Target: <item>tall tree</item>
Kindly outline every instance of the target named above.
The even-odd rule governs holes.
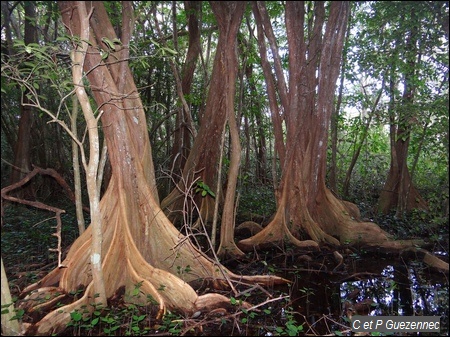
[[[82,61],[85,76],[90,85],[107,144],[112,170],[110,181],[98,207],[101,216],[102,254],[101,265],[105,282],[106,298],[112,297],[120,288],[125,288],[125,294],[130,294],[139,283],[140,291],[147,295],[134,300],[148,303],[148,295],[157,302],[158,318],[168,309],[182,312],[189,315],[197,311],[208,310],[217,306],[228,305],[230,300],[219,294],[209,294],[198,296],[189,283],[206,278],[211,279],[215,287],[232,286],[231,280],[243,280],[265,284],[286,282],[281,277],[239,276],[227,270],[217,262],[210,259],[193,245],[190,240],[179,232],[162,212],[159,205],[150,146],[143,107],[127,63],[133,22],[132,2],[123,2],[121,36],[119,40],[102,2],[60,1],[59,6],[63,22],[72,38],[72,44],[76,50],[82,41],[88,43],[88,49]],[[83,287],[83,295],[76,301],[51,311],[28,328],[27,334],[42,335],[61,331],[70,320],[70,313],[83,306],[92,311],[95,294],[90,261],[91,243],[94,237],[92,224],[72,245],[61,267],[55,269],[41,280],[25,289],[24,295],[37,288],[42,290],[28,295],[23,303],[26,307],[35,304],[44,312],[53,307],[54,299],[42,304],[51,297],[51,293],[58,292],[60,301],[70,292]],[[227,15],[223,22],[231,17],[225,7],[238,8],[243,5],[228,2],[216,4],[220,15]],[[80,40],[82,23],[88,15],[89,20],[88,41]],[[219,65],[227,60],[218,55]],[[222,80],[213,76],[214,83]],[[75,90],[81,89],[78,84]]]
[[[20,180],[32,169],[31,164],[31,150],[32,143],[31,130],[34,118],[34,113],[33,109],[29,104],[30,102],[28,96],[29,92],[26,90],[23,94],[22,101],[20,105],[20,117],[16,143],[14,150],[14,165],[10,177],[11,184],[18,182]],[[25,45],[38,42],[37,28],[36,23],[36,5],[34,1],[25,1],[24,4],[25,19],[24,32],[24,41]],[[20,194],[25,197],[34,197],[33,185],[31,184],[21,191]]]
[[[326,243],[336,246],[344,244],[384,247],[388,249],[400,249],[414,246],[415,241],[396,242],[374,223],[361,222],[358,208],[353,204],[339,199],[325,186],[327,144],[331,113],[333,108],[336,83],[338,77],[350,3],[346,2],[334,1],[325,6],[325,2],[306,3],[301,1],[285,3],[285,20],[288,49],[288,81],[285,80],[280,54],[272,25],[264,2],[253,3],[253,10],[258,29],[264,32],[271,48],[275,71],[276,81],[272,81],[272,73],[265,73],[268,88],[277,83],[276,90],[279,95],[286,128],[285,152],[280,154],[282,171],[282,176],[278,191],[278,208],[272,221],[261,231],[251,237],[238,242],[238,247],[245,251],[277,242],[288,241],[300,247],[313,250],[319,248],[319,243]],[[448,265],[440,260],[432,259],[444,269],[448,270]],[[261,55],[264,68],[269,69],[265,55]],[[258,41],[261,50],[265,43]],[[277,102],[272,102],[271,107],[276,106]]]
[[[401,11],[409,20],[405,20],[404,16],[399,20],[400,30],[406,34],[406,40],[401,37],[397,37],[394,48],[400,50],[393,55],[403,55],[404,65],[400,65],[398,60],[392,59],[390,83],[390,92],[391,102],[389,106],[391,158],[389,172],[384,186],[381,192],[378,204],[378,210],[385,214],[395,208],[397,216],[402,217],[404,213],[416,209],[428,209],[428,205],[412,182],[407,162],[412,125],[416,117],[414,111],[414,100],[417,93],[417,72],[418,63],[421,57],[418,47],[420,36],[421,24],[416,12],[416,4],[407,6]],[[403,77],[403,92],[402,97],[397,103],[398,80],[399,76]]]
[[[192,187],[197,182],[201,183],[200,187],[216,192],[221,141],[224,127],[228,117],[228,111],[234,107],[235,84],[237,71],[236,40],[246,4],[245,2],[210,2],[218,25],[219,34],[207,100],[205,110],[200,122],[199,130],[184,168],[181,181],[161,203],[162,209],[166,211],[172,220],[179,219],[185,210],[184,194],[192,193]],[[220,195],[217,195],[215,201],[212,194],[208,193],[204,196],[199,193],[194,197],[199,209],[198,219],[205,222],[212,221],[214,209],[214,202],[220,202]]]
[[[191,88],[198,58],[201,50],[200,37],[199,17],[201,13],[201,1],[185,1],[184,4],[188,22],[189,44],[184,64],[180,74],[179,74],[174,61],[172,65],[177,82],[177,88],[181,104],[176,116],[176,124],[174,134],[174,140],[171,153],[171,167],[181,169],[185,166],[192,144],[192,140],[196,134],[192,121],[192,118],[187,99],[191,93]],[[178,183],[178,177],[181,172],[172,172],[171,179]],[[176,37],[176,26],[174,32]]]

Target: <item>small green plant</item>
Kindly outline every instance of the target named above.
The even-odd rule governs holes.
[[[67,325],[68,328],[73,327],[74,333],[80,335],[84,335],[83,331],[90,331],[94,329],[99,322],[101,312],[95,309],[91,314],[87,307],[83,306],[80,310],[76,310],[70,313],[71,321]]]
[[[111,336],[109,335],[114,335],[114,332],[120,328],[120,325],[117,320],[115,316],[108,313],[105,317],[101,317],[101,319],[100,319],[103,326],[103,331],[106,335]]]
[[[202,197],[207,197],[205,196],[209,195],[214,198],[215,198],[215,193],[211,190],[209,186],[203,182],[204,181],[198,180],[196,186],[195,193],[201,193]]]
[[[190,272],[193,269],[189,266],[191,265],[187,265],[184,269],[180,266],[177,266],[177,274],[180,275],[186,274]]]
[[[17,319],[17,320],[21,321],[23,317],[25,312],[24,309],[17,309],[15,310],[15,314],[12,318],[11,316],[11,320]],[[8,304],[5,304],[0,307],[2,307],[1,312],[2,315],[7,314],[10,312],[9,309],[10,311],[9,307],[12,306],[14,307],[14,304],[10,304],[12,303]]]
[[[181,317],[169,311],[163,316],[163,317],[161,325],[159,329],[161,331],[166,331],[173,335],[178,335],[181,333],[182,327],[182,323],[181,325],[182,320]]]
[[[126,305],[104,307],[104,306],[94,304],[90,307],[85,306],[73,311],[70,315],[71,320],[66,327],[72,328],[74,335],[97,335],[100,333],[109,336],[137,336],[148,335],[151,329],[149,309],[157,303],[151,295],[147,295],[145,304],[134,304],[130,302],[142,302],[141,298],[142,294],[140,290],[142,282],[136,284],[129,294],[125,294],[128,300]]]
[[[299,325],[294,316],[294,313],[291,307],[289,307],[288,310],[285,310],[285,317],[286,321],[284,326],[280,326],[276,327],[274,332],[276,335],[283,336],[296,336],[304,330],[303,325]]]

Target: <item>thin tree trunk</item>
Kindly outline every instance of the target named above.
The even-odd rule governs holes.
[[[73,53],[73,61],[72,74],[75,87],[75,91],[81,106],[85,118],[88,131],[89,147],[89,156],[88,163],[83,155],[82,161],[86,171],[86,179],[89,198],[92,231],[91,258],[94,295],[96,295],[94,300],[96,304],[106,306],[107,302],[102,265],[102,218],[99,206],[100,198],[97,186],[97,174],[98,170],[100,153],[99,145],[98,121],[94,114],[89,99],[83,84],[83,67],[88,49],[89,33],[90,27],[89,22],[92,12],[88,13],[85,2],[77,1],[78,10],[80,17],[80,33],[81,43]]]
[[[227,104],[228,86],[235,86],[237,69],[236,44],[237,32],[242,19],[246,3],[240,2],[211,2],[212,10],[217,12],[217,17],[219,28],[219,38],[213,67],[212,80],[210,86],[204,115],[201,119],[201,124],[193,146],[183,171],[183,186],[191,186],[192,181],[200,181],[214,191],[217,186],[217,165],[220,154],[220,141],[223,128],[226,122],[228,109]],[[162,208],[172,221],[176,222],[182,217],[180,210],[184,210],[182,193],[189,193],[180,183],[161,203]],[[216,195],[215,201],[209,194],[203,197],[199,193],[194,199],[200,210],[196,216],[205,223],[210,223],[213,216],[214,202],[220,202],[220,195]]]
[[[414,80],[415,74],[417,51],[416,43],[418,38],[417,27],[413,25],[406,39],[406,61],[408,64],[408,69],[404,76],[404,89],[401,104],[394,105],[395,97],[394,90],[395,88],[394,79],[390,78],[390,103],[389,107],[390,117],[390,130],[391,158],[390,169],[384,186],[378,201],[378,209],[381,213],[386,214],[395,209],[397,217],[402,218],[408,212],[415,209],[429,209],[427,204],[413,184],[409,171],[407,163],[411,129],[410,114],[408,107],[413,104],[415,92]],[[411,11],[411,17],[415,18],[414,8]],[[397,41],[396,47],[400,48],[401,41]]]
[[[4,267],[3,260],[1,257],[1,311],[2,309],[1,318],[1,329],[2,335],[7,336],[17,336],[22,335],[21,328],[18,320],[16,311],[10,293],[9,284],[6,273]]]
[[[184,4],[186,12],[188,16],[188,22],[189,44],[185,62],[181,71],[179,71],[175,63],[170,59],[172,70],[174,74],[177,86],[177,93],[183,105],[178,109],[177,113],[173,144],[171,152],[171,166],[174,168],[179,168],[180,172],[172,172],[172,179],[176,184],[181,171],[185,164],[192,146],[192,139],[196,138],[197,132],[192,119],[191,111],[185,97],[188,97],[191,91],[193,77],[201,50],[200,39],[200,31],[198,17],[201,12],[201,2],[197,1],[185,1]],[[176,32],[176,27],[172,30]]]
[[[347,61],[347,52],[349,36],[350,36],[351,20],[349,19],[347,28],[346,37],[346,42],[344,46],[341,68],[340,78],[339,91],[337,99],[337,103],[333,107],[330,130],[331,134],[331,158],[330,162],[329,185],[331,190],[335,192],[339,191],[338,190],[337,185],[337,160],[338,126],[338,122],[339,118],[343,92],[344,88],[345,72],[345,68]],[[351,19],[351,12],[350,17]]]
[[[12,184],[21,180],[27,173],[31,171],[31,151],[30,153],[32,139],[31,134],[33,119],[33,109],[30,105],[30,101],[28,97],[29,91],[27,89],[22,95],[23,104],[20,105],[20,118],[17,138],[14,150],[14,161],[10,178],[10,183]],[[24,42],[26,45],[38,42],[37,27],[35,23],[36,17],[35,1],[25,1],[24,6],[25,15]],[[34,198],[33,185],[30,185],[17,192],[20,197]]]
[[[227,186],[223,210],[221,228],[220,244],[217,255],[222,257],[226,256],[241,257],[245,255],[236,245],[234,238],[235,220],[235,215],[236,189],[241,157],[241,149],[239,133],[233,108],[234,94],[234,89],[229,87],[227,96],[228,102],[228,121],[231,141],[230,160],[230,165],[228,173]]]
[[[374,102],[363,130],[362,130],[359,143],[357,144],[354,152],[349,166],[346,173],[345,179],[343,184],[342,193],[345,198],[349,196],[349,189],[352,172],[357,161],[359,157],[360,152],[364,144],[370,128],[372,119],[381,97],[384,89],[384,84],[383,84]],[[366,99],[370,99],[369,98],[365,92]]]
[[[82,192],[81,183],[81,177],[79,157],[79,151],[78,144],[72,139],[72,159],[74,174],[74,187],[75,201],[77,221],[79,234],[80,236],[85,230],[85,222],[83,210]],[[72,95],[72,100],[71,127],[72,134],[76,137],[78,133],[77,130],[78,104],[78,99],[76,95]]]
[[[261,6],[261,11],[266,14],[264,21],[266,21],[264,29],[263,28],[263,19],[256,1],[252,3],[253,8],[253,12],[257,26],[258,45],[261,57],[262,67],[267,88],[268,96],[274,131],[275,141],[275,146],[274,156],[279,155],[280,165],[283,166],[285,161],[285,145],[283,139],[282,123],[284,118],[278,106],[275,79],[271,71],[272,67],[268,61],[266,45],[264,38],[264,31],[267,30],[270,32],[270,28],[267,23],[269,20],[263,6]],[[286,86],[283,79],[279,85],[279,89],[282,93],[282,97],[286,95]],[[276,45],[276,41],[274,37],[269,41],[275,46],[271,46],[272,51],[278,53]],[[275,59],[279,64],[279,59]],[[277,64],[277,68],[281,67]],[[273,31],[270,35],[273,36]],[[273,184],[276,184],[275,179]]]

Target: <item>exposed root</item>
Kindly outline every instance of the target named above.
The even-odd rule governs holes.
[[[104,257],[102,263],[105,281],[106,298],[112,298],[120,288],[125,287],[125,301],[159,305],[156,318],[160,318],[169,310],[190,316],[200,309],[206,310],[230,305],[230,299],[218,294],[207,294],[200,297],[187,282],[197,279],[211,278],[216,288],[227,288],[235,280],[253,282],[265,285],[283,284],[289,281],[277,276],[242,276],[234,274],[196,249],[189,240],[177,231],[159,209],[150,207],[147,211],[146,218],[151,219],[147,225],[152,240],[145,245],[142,244],[142,232],[133,230],[129,224],[129,215],[123,210],[130,210],[126,205],[120,205],[123,199],[111,197],[103,212],[108,215],[103,219],[109,226],[104,226],[103,241]],[[32,313],[38,310],[51,310],[58,299],[63,299],[64,295],[88,285],[82,298],[70,304],[53,310],[28,328],[28,334],[46,335],[61,332],[71,320],[70,313],[85,306],[87,315],[93,310],[94,296],[92,279],[89,260],[91,243],[91,226],[73,244],[63,264],[65,268],[56,268],[40,281],[26,288],[26,292],[38,289],[37,292],[26,297],[27,309]],[[50,294],[55,294],[43,303],[35,302]],[[139,296],[131,296],[135,291],[139,287]],[[141,205],[140,210],[146,207]]]
[[[401,256],[405,257],[406,256],[412,256],[413,258],[417,258],[422,259],[424,263],[440,271],[447,273],[449,273],[449,263],[446,262],[433,255],[428,251],[427,250],[415,247],[405,249],[401,252]]]
[[[318,249],[320,243],[328,243],[336,247],[344,245],[350,246],[382,249],[387,252],[393,253],[412,252],[421,254],[420,258],[428,265],[441,271],[449,272],[449,264],[423,249],[416,248],[425,245],[424,240],[396,240],[389,234],[374,223],[368,222],[359,222],[360,214],[358,208],[352,203],[337,199],[328,189],[324,194],[316,200],[318,206],[314,211],[314,218],[307,209],[300,208],[293,211],[294,204],[290,204],[290,213],[291,219],[284,219],[286,205],[280,204],[273,220],[262,230],[251,237],[241,241],[236,245],[244,251],[263,248],[269,244],[276,242],[289,242],[301,248]],[[301,233],[302,231],[308,234],[311,240],[300,241],[292,233]],[[296,224],[292,219],[302,219],[302,223]],[[321,219],[318,224],[314,219]]]
[[[195,303],[195,307],[196,307],[198,311],[204,312],[208,312],[220,308],[225,308],[228,312],[234,307],[231,303],[230,299],[220,294],[212,293],[202,295],[198,297]],[[241,304],[243,308],[247,309],[251,307],[251,305],[245,301]]]
[[[87,288],[85,294],[78,300],[60,308],[54,310],[49,313],[36,324],[29,325],[25,335],[43,336],[47,335],[47,336],[56,334],[65,329],[67,325],[71,320],[71,313],[81,308],[84,314],[88,314],[94,310],[94,306],[89,305],[91,300],[93,303],[93,298],[91,293],[92,289],[92,282]]]
[[[259,249],[269,246],[274,243],[284,242],[288,241],[302,249],[316,251],[320,249],[318,243],[312,240],[307,240],[301,241],[295,238],[287,227],[283,211],[278,211],[273,219],[268,226],[267,226],[261,231],[249,238],[240,241],[236,244],[242,251],[251,251],[256,248]]]
[[[241,233],[242,232],[249,231],[251,235],[254,235],[262,231],[263,229],[263,227],[259,224],[253,221],[246,221],[242,223],[235,229],[236,234],[237,233]]]

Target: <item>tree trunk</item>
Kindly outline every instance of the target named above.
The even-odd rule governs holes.
[[[31,129],[34,117],[33,108],[29,105],[30,101],[28,97],[29,92],[27,89],[22,95],[23,104],[20,105],[20,116],[18,134],[14,150],[14,165],[12,168],[10,179],[10,184],[13,184],[19,181],[32,169],[31,164],[31,160],[32,156],[30,151],[32,138],[31,137]],[[26,1],[24,4],[25,17],[24,40],[25,45],[38,42],[37,31],[35,22],[36,18],[36,14],[35,3],[32,1]],[[20,198],[34,198],[33,185],[29,185],[18,192]]]
[[[288,102],[281,101],[286,116],[286,151],[281,180],[279,204],[274,218],[262,231],[251,237],[238,242],[238,247],[245,251],[251,251],[256,248],[286,241],[290,242],[303,249],[318,250],[320,242],[338,246],[342,244],[359,245],[370,247],[383,247],[387,250],[399,250],[413,247],[418,241],[395,241],[375,224],[359,221],[359,211],[355,205],[338,199],[326,188],[325,182],[328,132],[336,83],[339,72],[339,68],[349,7],[349,2],[335,2],[330,3],[328,21],[324,29],[325,10],[323,2],[315,2],[314,15],[307,16],[315,23],[310,25],[312,31],[307,32],[308,42],[304,34],[304,4],[300,2],[286,2],[286,28],[289,47],[289,91],[282,85],[283,81],[276,76],[281,98],[286,97]],[[267,34],[269,21],[263,3],[259,3],[256,14],[260,14]],[[426,253],[426,260],[430,257],[434,266],[448,271],[448,264]],[[272,44],[274,40],[269,39],[273,52],[277,49]],[[276,63],[278,58],[272,55]],[[323,38],[321,31],[325,31]]]
[[[74,174],[74,191],[75,197],[76,213],[79,235],[81,235],[86,229],[85,225],[85,221],[82,206],[83,206],[82,195],[81,173],[80,169],[79,152],[78,144],[72,139],[72,162]],[[75,137],[78,137],[77,125],[76,121],[78,116],[78,99],[76,95],[72,95],[72,111],[70,116],[71,126],[71,131]]]
[[[1,306],[2,310],[1,317],[1,331],[2,335],[8,336],[12,336],[21,335],[22,329],[17,318],[12,318],[16,316],[16,312],[10,291],[9,284],[3,262],[3,260],[1,257]]]
[[[188,21],[189,43],[186,59],[181,72],[180,86],[183,97],[179,98],[184,100],[184,104],[179,108],[177,112],[173,146],[171,152],[171,167],[177,172],[171,172],[172,181],[178,184],[182,168],[184,167],[191,149],[192,141],[197,132],[193,127],[191,112],[187,105],[186,98],[190,95],[193,77],[196,68],[196,64],[201,51],[200,38],[200,31],[198,17],[201,12],[201,1],[185,1],[185,10],[188,15]],[[173,67],[177,67],[174,63]]]
[[[341,65],[341,71],[340,78],[339,91],[336,104],[333,105],[333,109],[331,119],[330,129],[331,137],[331,152],[330,163],[329,184],[331,191],[338,192],[337,181],[338,170],[337,165],[337,157],[338,135],[338,124],[340,113],[341,106],[344,87],[345,73],[345,68],[347,61],[347,55],[348,43],[350,32],[351,25],[349,19],[346,34],[346,42],[344,46],[343,55]]]
[[[342,189],[342,193],[344,197],[348,197],[349,193],[350,181],[352,173],[360,154],[362,148],[364,144],[367,137],[373,116],[374,115],[380,99],[383,91],[384,84],[383,82],[382,87],[379,91],[375,101],[372,106],[371,110],[361,133],[360,140],[356,142],[355,149],[352,156],[351,161],[346,173]],[[368,95],[364,92],[365,97],[368,102],[369,100]]]
[[[90,45],[84,63],[84,69],[98,107],[108,148],[112,169],[111,179],[99,205],[99,210],[102,218],[103,252],[102,266],[105,282],[106,297],[110,298],[121,288],[125,288],[125,295],[130,295],[139,284],[141,292],[147,296],[137,297],[129,296],[130,300],[149,305],[148,296],[152,297],[157,303],[158,319],[169,309],[189,316],[198,311],[210,310],[214,307],[228,305],[230,300],[219,294],[207,294],[199,296],[188,283],[211,278],[212,286],[219,287],[232,286],[231,281],[237,279],[264,284],[283,283],[287,281],[279,277],[249,276],[239,276],[227,270],[195,248],[187,237],[183,236],[172,224],[159,208],[150,146],[144,112],[131,72],[126,64],[129,35],[126,29],[130,29],[133,20],[126,14],[123,19],[123,27],[121,44],[117,46],[117,50],[109,50],[103,42],[105,38],[113,42],[117,37],[101,2],[79,2],[63,1],[58,3],[65,26],[74,38],[80,35],[80,6],[86,6],[86,12],[90,17]],[[93,226],[89,226],[83,234],[73,243],[61,268],[56,268],[40,281],[26,288],[22,294],[29,294],[21,304],[26,310],[40,309],[43,313],[73,290],[86,289],[80,299],[51,311],[28,329],[27,334],[40,335],[61,332],[70,320],[70,313],[85,306],[87,310],[93,310],[94,293],[90,258]],[[99,49],[110,53],[109,57],[102,59]],[[56,298],[49,296],[56,291],[61,294]],[[37,307],[32,306],[35,302],[30,300],[37,300]],[[41,291],[28,293],[37,288]]]
[[[390,105],[390,112],[391,116],[399,116],[395,123],[395,117],[391,119],[390,131],[391,147],[391,157],[390,168],[386,182],[379,198],[378,209],[382,214],[388,214],[392,209],[396,209],[396,216],[401,218],[407,212],[417,209],[427,210],[428,206],[412,182],[407,164],[408,153],[413,116],[410,111],[414,101],[415,90],[416,56],[417,58],[418,23],[416,22],[410,30],[406,40],[406,60],[408,67],[404,75],[404,90],[401,105],[396,106],[393,104]],[[411,10],[411,17],[414,21],[416,17],[414,7]],[[391,87],[390,93],[394,98],[394,92]]]
[[[92,277],[93,290],[95,295],[94,300],[97,306],[106,306],[107,303],[102,264],[103,257],[102,250],[103,233],[102,232],[102,215],[99,208],[100,196],[97,181],[98,171],[100,159],[100,146],[98,125],[98,121],[91,106],[88,95],[83,84],[83,64],[85,63],[88,50],[88,43],[90,35],[90,13],[88,14],[86,6],[81,2],[77,2],[77,9],[79,14],[80,34],[81,41],[72,53],[72,76],[76,94],[84,115],[88,132],[89,146],[89,156],[88,160],[83,154],[82,160],[86,175],[86,181],[90,206],[90,212],[92,235],[90,256]]]
[[[186,211],[184,203],[184,194],[195,193],[189,190],[196,181],[206,185],[212,191],[216,191],[217,183],[217,167],[219,158],[222,133],[226,121],[229,108],[227,98],[229,94],[229,87],[235,87],[237,68],[236,43],[236,37],[245,10],[245,2],[211,2],[212,9],[218,22],[219,34],[208,97],[204,114],[201,119],[201,124],[197,135],[183,171],[183,179],[161,203],[161,207],[173,222],[181,219],[182,211],[195,212],[195,206]],[[220,195],[216,195],[216,201],[209,195],[203,196],[199,193],[195,196],[194,201],[200,211],[194,216],[205,223],[212,221],[214,207],[214,202],[220,202]]]
[[[220,245],[217,254],[220,257],[242,257],[246,254],[240,250],[237,246],[234,239],[235,219],[236,191],[237,181],[239,173],[241,154],[241,147],[238,128],[233,108],[234,94],[234,86],[230,86],[228,89],[228,121],[231,141],[230,164],[228,174],[227,185],[224,203],[221,227]]]

